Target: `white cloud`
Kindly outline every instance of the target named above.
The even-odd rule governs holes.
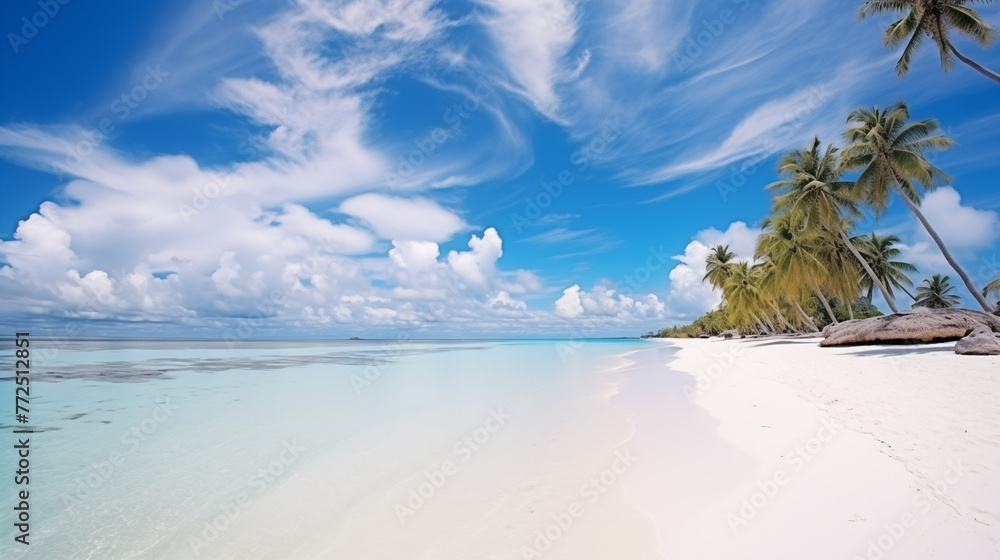
[[[584,311],[581,300],[581,290],[579,285],[573,285],[563,291],[563,295],[555,302],[554,306],[556,314],[562,317],[569,318],[574,318],[580,316]]]
[[[223,295],[231,297],[236,297],[242,295],[242,291],[233,284],[240,276],[240,271],[241,267],[235,258],[235,253],[232,251],[226,251],[220,258],[219,267],[211,276],[217,291]]]
[[[513,299],[507,291],[498,291],[495,295],[488,300],[487,304],[491,309],[500,311],[508,314],[527,311],[528,308],[526,303],[522,301]]]
[[[448,256],[448,262],[454,272],[467,283],[476,286],[486,285],[488,281],[494,277],[496,268],[496,262],[502,255],[502,241],[494,228],[489,228],[484,233],[483,238],[473,235],[469,242],[470,251],[463,252],[451,251]]]
[[[274,217],[275,221],[290,233],[297,234],[307,241],[322,245],[331,251],[340,254],[363,254],[373,250],[375,239],[366,231],[342,224],[333,224],[327,220],[320,218],[302,206],[294,204],[285,204],[282,212]]]
[[[758,107],[735,127],[721,144],[708,152],[679,163],[674,163],[648,174],[642,181],[649,183],[664,181],[688,174],[719,168],[736,161],[760,154],[771,155],[785,149],[805,143],[809,135],[815,133],[814,122],[824,118],[825,113],[819,111],[833,96],[833,82],[801,89],[783,98],[769,101]]]
[[[662,318],[665,307],[656,295],[649,294],[638,300],[619,293],[615,289],[602,285],[597,285],[588,291],[582,290],[578,284],[563,290],[563,294],[554,304],[555,315],[566,318],[577,318],[581,317],[611,319],[628,322],[648,318]]]
[[[961,204],[961,196],[954,188],[942,187],[926,194],[921,205],[922,212],[950,250],[963,253],[990,247],[1000,238],[1000,219],[995,211],[978,209]],[[911,220],[918,242],[930,243],[932,240],[915,217]]]
[[[464,220],[430,200],[422,198],[407,199],[372,193],[349,198],[340,204],[339,211],[361,219],[368,223],[379,237],[383,239],[403,241],[410,240],[442,242],[449,239],[459,232],[470,228]]]
[[[551,119],[558,121],[561,102],[558,88],[560,84],[574,80],[579,76],[590,57],[589,52],[584,51],[577,60],[567,60],[567,56],[576,40],[578,28],[578,6],[571,0],[479,0],[493,12],[484,18],[494,42],[498,45],[501,57],[509,72],[517,84],[518,91],[528,99],[539,112]]]
[[[686,247],[684,254],[672,257],[681,262],[669,272],[670,289],[665,301],[671,316],[680,318],[693,319],[717,306],[721,301],[721,295],[707,283],[702,281],[706,271],[706,260],[716,245],[728,245],[730,250],[737,255],[737,260],[752,260],[760,230],[748,227],[744,222],[733,222],[724,232],[714,228],[700,231]]]
[[[393,263],[403,269],[411,271],[419,271],[424,270],[438,262],[439,250],[437,243],[424,241],[396,241],[392,241],[393,248],[389,252],[389,256]]]

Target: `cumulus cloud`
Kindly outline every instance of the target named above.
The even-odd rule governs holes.
[[[424,270],[436,263],[440,252],[438,244],[434,242],[426,241],[396,241],[392,241],[393,248],[389,252],[389,256],[392,262],[397,266],[402,269],[410,271],[419,271]]]
[[[611,318],[623,321],[630,321],[647,318],[662,318],[665,309],[664,305],[655,294],[649,294],[640,299],[636,299],[617,292],[617,290],[603,285],[597,285],[588,291],[582,290],[579,285],[573,285],[563,291],[563,295],[554,303],[554,311],[556,315],[566,318],[577,318],[581,317],[596,318]]]
[[[573,285],[563,291],[563,294],[554,304],[555,313],[561,317],[570,318],[579,317],[584,311],[581,300],[581,290],[579,285]]]
[[[489,279],[495,276],[496,262],[502,255],[502,241],[494,228],[489,228],[484,233],[483,238],[473,235],[469,242],[470,251],[463,252],[451,251],[448,256],[448,262],[454,272],[467,283],[473,285],[485,285]]]
[[[943,187],[927,193],[921,205],[922,212],[950,250],[960,252],[967,252],[990,247],[1000,238],[1000,220],[996,211],[976,209],[970,206],[962,205],[961,196],[954,188]],[[922,226],[914,217],[911,222],[918,242],[930,243],[931,239]]]
[[[979,209],[962,204],[961,196],[954,188],[942,187],[926,194],[920,209],[949,249],[957,258],[971,264],[977,252],[993,247],[1000,236],[1000,219],[996,211]],[[900,260],[914,264],[920,271],[911,278],[916,283],[935,274],[946,274],[955,278],[954,271],[917,218],[911,216],[901,231],[895,232],[904,239],[899,245],[901,251]],[[992,272],[997,267],[982,266],[988,262],[984,260],[977,266],[970,266],[966,269],[973,275],[974,281],[981,285],[993,279]]]
[[[751,260],[755,251],[756,241],[760,233],[759,229],[748,227],[744,222],[738,221],[730,224],[724,232],[714,228],[700,231],[686,247],[684,253],[673,258],[681,262],[669,272],[671,287],[665,301],[671,315],[680,318],[691,318],[699,316],[717,306],[721,301],[721,295],[702,280],[706,271],[706,259],[716,245],[728,245],[731,251],[737,255],[737,260]]]
[[[422,198],[403,198],[371,193],[349,198],[340,204],[339,210],[344,213],[364,220],[381,239],[404,241],[410,240],[442,242],[452,238],[455,234],[469,228],[463,219],[430,200]]]

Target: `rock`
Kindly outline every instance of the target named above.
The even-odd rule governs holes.
[[[977,328],[982,327],[989,331],[1000,333],[1000,318],[982,312],[965,309],[922,309],[872,318],[850,320],[826,327],[823,332],[824,339],[819,345],[828,346],[870,344],[909,344],[954,341],[961,339]]]
[[[698,335],[699,340],[700,339],[709,339],[710,337],[711,336],[705,333],[702,333]]]
[[[956,354],[973,355],[1000,355],[1000,335],[994,333],[986,327],[980,327],[976,328],[968,335],[957,342],[955,348]]]
[[[734,329],[730,330],[729,330],[722,332],[720,336],[727,340],[739,335],[738,330]]]

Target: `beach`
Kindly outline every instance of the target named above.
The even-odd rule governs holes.
[[[703,500],[686,520],[661,531],[661,550],[667,558],[901,558],[1000,558],[1000,410],[996,405],[1000,390],[1000,357],[955,356],[952,343],[911,346],[865,346],[819,349],[817,339],[771,339],[749,340],[673,340],[661,343],[681,349],[668,367],[691,375],[687,396],[716,420],[716,432],[741,452],[728,480],[716,488],[716,497]]]
[[[41,418],[32,437],[32,483],[43,489],[32,501],[32,544],[51,558],[156,559],[328,558],[498,560],[717,559],[996,558],[1000,520],[997,358],[954,356],[950,346],[818,348],[816,339],[747,340],[373,341],[255,342],[238,345],[206,341],[86,341],[51,352],[34,388]],[[14,558],[34,558],[4,542],[0,550]]]

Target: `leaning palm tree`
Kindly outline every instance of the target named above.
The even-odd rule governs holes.
[[[862,279],[867,277],[849,245],[849,241],[845,241],[846,235],[842,236],[826,228],[821,228],[819,242],[818,255],[828,273],[822,283],[823,290],[838,297],[847,309],[849,318],[854,319],[851,301],[860,296]],[[837,228],[838,232],[851,230],[853,226],[850,220],[844,219]]]
[[[789,301],[783,285],[782,278],[771,261],[765,257],[752,267],[758,276],[763,301],[772,312],[774,317],[790,332],[799,332],[799,328],[786,318],[796,306]],[[798,323],[811,328],[813,333],[818,329],[800,307],[795,311],[799,313]]]
[[[820,234],[806,227],[802,217],[789,213],[766,219],[763,224],[763,230],[758,240],[755,258],[759,259],[768,258],[773,264],[789,299],[800,302],[809,291],[820,299],[833,324],[838,322],[827,299],[821,289],[821,284],[828,272],[818,255],[820,248]]]
[[[939,248],[946,259],[985,311],[991,311],[969,276],[953,256],[919,208],[921,197],[917,184],[928,190],[935,188],[937,179],[946,177],[944,173],[929,162],[924,155],[924,151],[946,149],[954,145],[953,140],[943,135],[934,135],[940,126],[933,118],[909,123],[910,115],[905,103],[900,101],[887,108],[860,108],[849,113],[848,122],[853,125],[844,135],[851,144],[842,152],[846,169],[862,169],[856,183],[859,195],[879,215],[887,209],[891,192],[895,192],[918,219]]]
[[[1000,276],[987,284],[983,289],[983,296],[986,297],[993,293],[1000,295]],[[998,301],[996,309],[994,311],[995,314],[1000,315],[1000,301]]]
[[[901,250],[895,246],[901,240],[897,235],[889,235],[881,236],[873,232],[868,235],[857,237],[854,241],[868,262],[876,277],[880,279],[891,295],[893,288],[900,289],[912,299],[916,298],[907,290],[907,286],[913,285],[907,273],[915,273],[919,270],[910,263],[894,260],[901,254]],[[863,277],[862,282],[862,289],[867,290],[867,299],[871,303],[874,286],[869,277]]]
[[[957,306],[961,300],[959,296],[949,293],[955,288],[950,283],[950,276],[935,275],[930,279],[925,279],[922,284],[917,289],[917,297],[912,307],[923,307],[935,309],[949,308]]]
[[[863,4],[859,12],[859,18],[890,12],[905,12],[905,16],[889,25],[883,32],[883,44],[888,47],[895,47],[906,41],[901,57],[896,65],[896,72],[902,78],[909,69],[912,58],[927,36],[937,45],[942,67],[946,72],[951,70],[953,63],[952,55],[995,82],[1000,83],[1000,75],[967,58],[956,48],[949,35],[953,31],[968,36],[985,49],[997,38],[997,31],[984,20],[970,5],[979,2],[992,4],[992,0],[869,0]]]
[[[992,293],[1000,294],[1000,276],[987,284],[983,289],[983,295],[986,296]]]
[[[768,185],[767,189],[776,193],[773,203],[773,213],[800,212],[811,226],[825,228],[840,237],[846,247],[862,266],[871,280],[878,286],[893,313],[898,311],[891,293],[886,288],[851,241],[842,225],[843,220],[853,220],[861,217],[852,182],[840,181],[843,171],[837,149],[831,145],[821,152],[820,138],[815,137],[809,149],[792,151],[783,156],[779,163],[779,173],[783,176],[782,180]]]
[[[729,246],[717,245],[708,257],[706,261],[706,273],[703,278],[703,281],[707,280],[714,288],[721,289],[727,278],[734,263],[732,262],[736,255],[729,250]]]
[[[741,332],[745,332],[754,326],[760,328],[762,324],[759,315],[762,310],[762,294],[757,276],[746,261],[741,261],[732,266],[723,286],[727,312],[730,320]]]

